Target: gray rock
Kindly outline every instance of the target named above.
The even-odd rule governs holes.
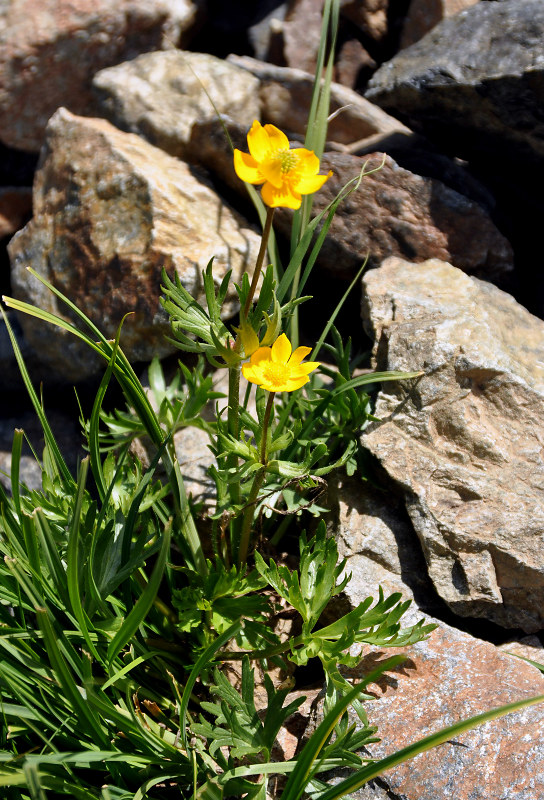
[[[541,111],[544,100],[544,4],[539,0],[508,0],[508,2],[481,2],[442,22],[417,43],[399,53],[376,72],[369,84],[366,97],[458,155],[488,163],[515,164],[519,168],[520,160],[537,164],[544,154]]]
[[[201,272],[214,256],[214,274],[219,282],[228,269],[233,269],[233,277],[238,280],[245,269],[254,265],[260,240],[205,182],[197,178],[190,168],[134,135],[118,131],[106,121],[75,116],[61,108],[51,120],[47,130],[47,142],[34,186],[34,218],[10,243],[13,291],[17,297],[54,313],[67,314],[66,308],[25,269],[31,266],[75,302],[108,337],[114,337],[121,321],[128,312],[135,312],[124,322],[121,345],[131,361],[150,361],[154,354],[162,357],[175,349],[164,337],[169,331],[168,320],[159,303],[162,268],[177,273],[187,290],[203,301]],[[77,339],[24,314],[20,318],[26,338],[49,368],[68,381],[79,381],[102,368],[88,348]],[[230,313],[237,309],[237,299],[231,295]]]
[[[544,325],[505,293],[436,260],[415,265],[393,257],[364,277],[363,315],[373,339],[377,370],[422,370],[425,374],[416,381],[385,385],[379,396],[375,412],[382,422],[371,424],[363,435],[363,441],[404,494],[407,509],[422,545],[430,576],[439,594],[457,614],[490,619],[505,627],[520,627],[529,633],[544,627],[544,569],[541,556],[544,537]]]
[[[481,0],[411,0],[406,16],[403,23],[400,46],[404,49],[419,40],[441,21],[446,18],[454,15],[480,1]]]
[[[183,51],[161,51],[146,54],[118,66],[103,70],[94,77],[93,84],[101,113],[120,129],[139,134],[171,155],[187,160],[199,161],[199,141],[191,142],[191,131],[196,122],[203,123],[224,114],[248,127],[255,118],[260,118],[260,106],[258,96],[259,81],[247,71],[212,55]]]
[[[150,0],[143,4],[137,0],[80,0],[76,3],[56,0],[4,0],[0,5],[0,140],[9,146],[28,151],[40,150],[46,122],[59,106],[69,107],[74,113],[87,114],[92,106],[91,79],[98,70],[131,58],[145,51],[178,46],[182,34],[190,29],[195,19],[196,7],[192,0]]]

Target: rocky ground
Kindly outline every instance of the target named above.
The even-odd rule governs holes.
[[[418,382],[385,385],[375,401],[377,418],[362,436],[374,463],[373,485],[340,476],[329,489],[330,526],[354,575],[345,600],[355,604],[380,585],[413,598],[413,615],[427,613],[440,623],[430,640],[412,648],[409,665],[379,688],[369,711],[385,741],[374,750],[379,755],[464,716],[544,690],[544,675],[511,652],[544,662],[540,639],[544,626],[544,277],[540,242],[544,161],[544,5],[541,0],[341,0],[341,27],[330,108],[341,111],[330,124],[324,167],[335,173],[315,199],[320,210],[364,164],[382,165],[339,209],[319,259],[313,291],[325,317],[368,254],[369,268],[341,324],[359,349],[371,348],[375,368],[425,371]],[[124,326],[123,348],[138,365],[172,353],[163,337],[167,322],[158,304],[161,268],[175,270],[188,290],[199,296],[199,273],[213,255],[219,277],[232,267],[237,275],[253,263],[259,234],[210,97],[236,145],[245,148],[245,134],[254,118],[277,125],[300,142],[308,112],[323,0],[99,0],[9,0],[0,5],[0,283],[2,292],[59,313],[56,302],[25,269],[30,266],[65,292],[110,336],[128,311],[136,311]],[[535,707],[482,727],[392,772],[356,797],[419,800],[537,800],[544,797],[543,709]],[[91,397],[100,367],[76,342],[30,317],[9,315],[34,381],[43,381],[46,411],[74,463],[80,439],[70,385]],[[12,429],[23,426],[39,449],[37,425],[27,403],[4,326],[0,346],[3,403],[0,412],[0,467],[9,469]],[[207,449],[196,431],[176,442],[194,494],[204,492]],[[300,718],[283,740],[286,755],[296,747],[303,728]],[[30,454],[25,457],[25,479],[34,486],[41,476]],[[287,210],[276,218],[280,245],[290,228]]]

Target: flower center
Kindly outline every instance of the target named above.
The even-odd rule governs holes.
[[[290,372],[289,367],[285,364],[273,362],[269,362],[264,366],[263,375],[267,383],[277,387],[284,385],[290,376]]]
[[[287,149],[279,149],[274,153],[273,160],[280,163],[281,172],[285,174],[293,171],[297,166],[299,159],[298,155],[294,151]]]

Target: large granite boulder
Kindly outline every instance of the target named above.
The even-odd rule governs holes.
[[[424,371],[420,380],[385,385],[378,398],[375,414],[382,421],[370,424],[362,439],[404,495],[406,507],[422,545],[428,571],[438,593],[458,615],[487,618],[503,626],[533,632],[544,628],[544,567],[542,559],[544,537],[544,323],[527,312],[508,295],[493,286],[470,277],[450,265],[436,260],[417,265],[391,257],[379,269],[368,272],[364,278],[363,314],[368,332],[375,338],[374,351],[377,369]]]
[[[179,158],[199,161],[199,141],[191,142],[191,133],[195,122],[202,124],[218,115],[225,115],[249,128],[253,120],[260,117],[260,106],[258,94],[259,80],[248,71],[208,54],[177,51],[160,51],[145,54],[125,63],[100,71],[92,81],[101,113],[119,128],[142,136],[152,144]]]
[[[244,220],[186,165],[132,134],[120,132],[106,121],[75,116],[61,108],[52,118],[46,131],[46,143],[34,187],[34,218],[10,242],[13,293],[19,298],[54,313],[66,314],[68,310],[25,269],[30,265],[71,299],[109,337],[114,337],[122,318],[131,311],[123,326],[121,344],[131,361],[150,361],[154,354],[161,357],[175,350],[165,337],[169,330],[168,320],[159,303],[162,268],[178,275],[187,290],[203,301],[202,271],[213,256],[215,277],[219,283],[229,268],[236,280],[255,263],[260,237],[246,227]],[[99,369],[88,348],[77,339],[29,316],[20,316],[26,338],[49,368],[69,381],[79,381]],[[237,308],[237,301],[231,296],[231,312]]]
[[[542,134],[542,108],[544,101],[544,4],[539,0],[507,0],[507,2],[481,2],[441,22],[422,39],[399,53],[376,72],[369,84],[366,97],[458,155],[494,164],[495,170],[504,170],[506,162],[519,168],[522,162],[541,163],[544,152],[544,138]]]
[[[92,106],[91,79],[98,70],[131,58],[146,51],[178,46],[181,35],[194,24],[196,5],[190,0],[150,0],[143,4],[137,0],[5,0],[0,5],[0,141],[12,147],[28,151],[40,150],[46,122],[59,106],[65,106],[75,113],[86,114]]]

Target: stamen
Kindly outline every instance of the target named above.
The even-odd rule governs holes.
[[[294,170],[298,164],[299,158],[297,154],[294,151],[286,149],[278,149],[274,156],[275,160],[279,161],[281,166],[281,173],[288,173]]]

